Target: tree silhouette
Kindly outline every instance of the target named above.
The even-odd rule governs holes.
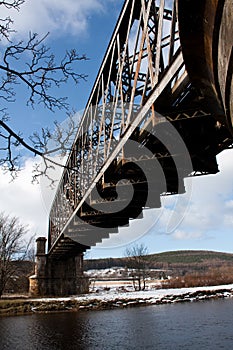
[[[33,108],[37,105],[42,105],[50,111],[63,110],[70,115],[69,105],[66,96],[62,97],[53,95],[55,90],[59,92],[61,85],[71,81],[76,84],[81,80],[86,78],[86,76],[75,71],[74,66],[75,62],[86,60],[86,56],[78,54],[75,49],[67,51],[61,61],[57,62],[55,56],[45,44],[46,39],[48,35],[41,37],[36,33],[29,33],[29,37],[27,41],[12,42],[11,35],[14,31],[12,17],[8,16],[4,18],[0,18],[0,40],[3,51],[0,57],[0,101],[2,101],[2,107],[0,107],[0,165],[6,170],[11,172],[13,179],[21,167],[21,157],[18,151],[20,146],[43,158],[46,163],[46,167],[48,167],[48,159],[45,154],[47,142],[51,134],[48,129],[43,128],[40,134],[37,131],[30,139],[31,143],[26,142],[20,134],[11,128],[9,124],[10,116],[7,107],[9,103],[20,103],[17,99],[16,94],[16,90],[19,86],[26,87],[28,95],[27,100],[27,105]],[[20,11],[20,7],[26,0],[4,0],[0,2],[0,8],[4,7],[9,10]],[[63,140],[60,148],[64,146]],[[55,125],[59,129],[59,125]]]
[[[8,281],[13,275],[15,272],[16,265],[11,262],[14,260],[23,260],[27,254],[27,252],[31,247],[32,240],[35,239],[33,235],[27,244],[24,238],[27,232],[26,226],[22,225],[17,217],[11,217],[0,212],[0,297],[3,293],[5,288]]]
[[[137,290],[145,290],[146,284],[147,271],[148,265],[148,261],[147,257],[148,253],[148,249],[144,244],[140,244],[140,245],[135,244],[135,245],[127,247],[125,251],[125,255],[127,259],[127,267],[133,269],[132,273],[134,289]]]

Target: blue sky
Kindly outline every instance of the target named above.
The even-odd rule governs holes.
[[[143,220],[135,220],[129,228],[121,230],[120,235],[113,235],[101,245],[90,250],[88,257],[115,257],[123,255],[127,244],[143,242],[147,245],[150,253],[172,250],[187,249],[204,249],[229,252],[233,252],[233,235],[232,231],[233,223],[233,185],[232,176],[233,170],[232,151],[228,150],[221,153],[217,158],[220,170],[217,175],[186,179],[185,184],[187,193],[184,195],[162,198],[162,209],[145,211]],[[68,95],[71,106],[78,111],[84,108],[103,57],[122,6],[124,0],[42,0],[38,2],[31,0],[26,0],[19,14],[15,14],[15,28],[19,31],[15,35],[20,38],[27,37],[29,30],[37,32],[42,35],[49,31],[50,33],[47,43],[59,58],[67,48],[76,48],[80,54],[85,53],[90,60],[77,64],[77,70],[88,75],[87,82],[81,81],[77,87],[70,84],[59,90],[59,94]],[[25,166],[20,175],[13,183],[9,183],[9,177],[1,171],[0,192],[0,211],[20,217],[21,221],[29,226],[29,232],[38,236],[47,236],[47,232],[49,209],[49,202],[53,195],[40,184],[36,185],[31,185],[31,170],[36,159],[28,155],[25,159]],[[18,89],[18,101],[10,106],[11,119],[10,123],[16,131],[21,131],[26,140],[28,134],[43,127],[52,125],[54,119],[62,122],[66,117],[65,112],[51,113],[39,107],[34,110],[24,107],[24,89]]]

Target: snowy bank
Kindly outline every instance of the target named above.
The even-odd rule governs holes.
[[[199,287],[175,289],[165,289],[134,292],[125,292],[107,291],[99,293],[92,293],[85,295],[62,298],[43,298],[35,299],[13,300],[0,300],[0,315],[12,315],[47,312],[93,310],[104,310],[142,306],[168,304],[186,302],[194,302],[213,299],[233,297],[233,284],[229,285],[225,285],[205,287]]]

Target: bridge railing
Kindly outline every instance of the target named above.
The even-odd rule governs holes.
[[[153,106],[163,91],[169,91],[169,95],[173,95],[174,105],[176,101],[176,92],[182,84],[187,86],[187,78],[180,46],[176,6],[176,1],[134,0],[126,0],[109,45],[86,107],[64,171],[50,212],[50,241],[52,246],[68,226],[73,217],[93,190],[96,184],[115,158],[124,159],[124,144],[136,128],[151,123],[157,123],[162,120]]]

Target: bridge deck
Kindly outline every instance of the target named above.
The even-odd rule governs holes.
[[[216,41],[221,44],[224,39],[221,19],[216,15],[220,11],[224,17],[228,1],[200,0],[193,2],[181,0],[169,2],[170,6],[163,0],[158,2],[154,0],[142,1],[126,0],[89,99],[50,213],[49,254],[52,258],[59,258],[78,248],[82,251],[108,237],[110,233],[118,232],[118,227],[128,225],[130,219],[143,218],[143,208],[159,208],[161,195],[185,193],[183,179],[188,176],[203,174],[215,174],[218,170],[216,155],[233,144],[229,112],[229,97],[225,98],[225,85],[216,76],[218,69],[214,55],[216,51]],[[232,65],[227,63],[227,82],[232,75]]]

